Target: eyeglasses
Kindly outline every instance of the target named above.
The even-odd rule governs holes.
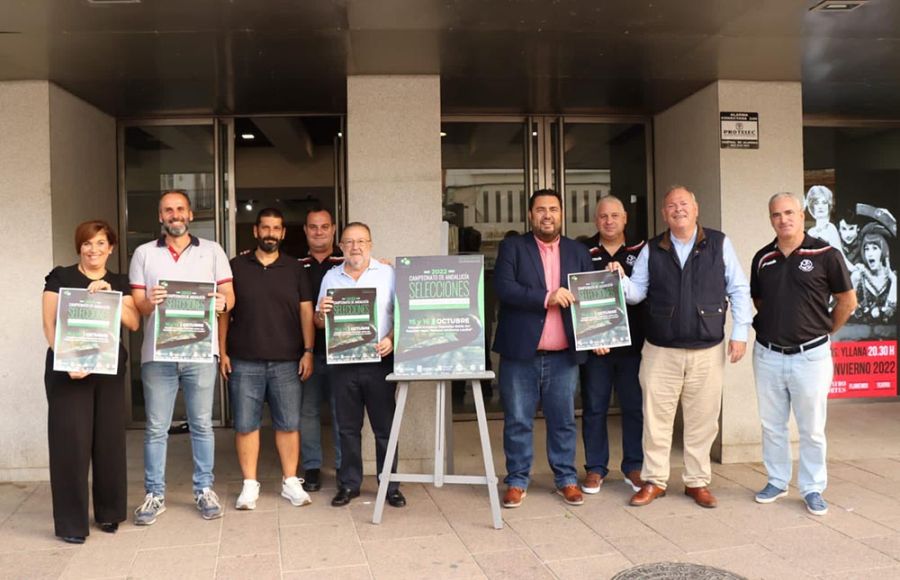
[[[360,239],[358,240],[345,240],[341,241],[339,245],[343,247],[349,248],[354,247],[364,247],[371,243],[371,240],[366,240]]]

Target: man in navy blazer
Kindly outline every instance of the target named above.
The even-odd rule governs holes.
[[[493,350],[500,355],[500,384],[504,415],[504,448],[508,474],[505,481],[508,487],[504,497],[504,507],[511,508],[520,506],[528,485],[533,457],[533,422],[539,403],[546,421],[548,461],[553,471],[556,488],[569,505],[581,505],[584,499],[577,485],[575,461],[577,433],[574,411],[574,401],[579,364],[586,360],[586,352],[576,352],[571,316],[568,308],[575,300],[568,288],[568,274],[594,270],[586,246],[561,235],[563,212],[561,196],[552,189],[535,191],[529,202],[530,233],[505,239],[500,246],[494,272],[495,291],[500,305],[499,318]]]

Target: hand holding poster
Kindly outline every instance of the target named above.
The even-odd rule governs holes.
[[[568,274],[569,290],[574,294],[576,302],[570,307],[573,324],[577,351],[626,346],[631,344],[628,319],[623,291],[618,273],[606,271],[589,272]]]
[[[480,255],[453,255],[455,256],[403,257],[397,259],[396,273],[395,322],[395,350],[394,373],[404,375],[446,375],[484,372],[486,368],[483,289],[484,271],[484,258]]]
[[[158,283],[167,289],[167,296],[163,302],[157,306],[154,329],[155,345],[154,361],[188,362],[213,363],[213,342],[216,338],[215,333],[215,301],[209,294],[215,292],[216,287],[214,282],[191,282],[167,280],[162,280]]]
[[[53,371],[76,372],[86,372],[97,374],[116,375],[118,368],[122,296],[121,292],[110,291],[89,293],[86,289],[60,288],[56,321],[56,332],[53,351],[54,355]]]
[[[326,332],[327,364],[342,364],[376,362],[382,360],[376,349],[378,341],[378,323],[377,292],[375,288],[333,288],[327,290],[327,295],[333,299],[333,308],[325,316]]]

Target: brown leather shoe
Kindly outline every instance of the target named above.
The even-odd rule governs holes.
[[[685,495],[691,497],[699,506],[706,508],[713,508],[717,507],[717,500],[707,486],[693,488],[689,487],[685,487]]]
[[[570,505],[577,506],[582,505],[584,501],[583,495],[576,484],[571,484],[557,489],[557,493],[563,496],[565,502]]]
[[[522,505],[523,498],[527,496],[526,490],[518,487],[509,487],[506,492],[503,499],[503,506],[506,508],[516,508]]]
[[[666,494],[666,490],[650,482],[645,482],[637,493],[633,495],[630,501],[630,505],[635,506],[643,506],[647,505],[659,497],[664,497]]]
[[[641,470],[633,470],[625,473],[625,483],[629,485],[634,492],[639,492],[641,488],[645,482],[641,478]]]
[[[591,494],[595,494],[599,492],[604,480],[601,474],[596,472],[587,472],[587,473],[581,485],[581,489],[584,493]]]

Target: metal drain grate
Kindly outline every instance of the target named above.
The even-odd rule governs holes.
[[[689,563],[660,562],[637,566],[621,572],[614,576],[612,580],[747,580],[740,576],[729,571],[707,566]]]

